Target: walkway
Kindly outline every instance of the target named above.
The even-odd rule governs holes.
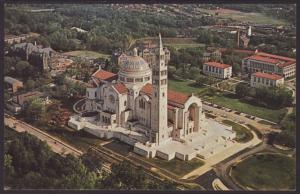
[[[198,168],[193,171],[182,177],[182,179],[188,179],[193,177],[197,178],[196,177],[200,176],[205,173],[212,169],[213,166],[231,156],[247,148],[249,148],[254,147],[262,142],[253,131],[251,131],[253,135],[253,139],[246,143],[239,143],[237,142],[233,145],[227,149],[224,150],[224,151],[217,154],[211,157],[206,160],[204,160],[205,164],[202,166]]]
[[[85,104],[85,100],[87,99],[84,98],[82,99],[81,99],[75,103],[74,102],[73,108],[74,112],[78,113],[79,114],[83,112]]]

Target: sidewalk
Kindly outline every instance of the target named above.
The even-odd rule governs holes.
[[[182,177],[182,179],[188,179],[192,177],[197,177],[207,172],[212,169],[212,166],[235,154],[247,148],[256,146],[257,145],[262,142],[253,131],[251,131],[253,135],[253,139],[246,143],[236,143],[230,147],[226,149],[222,152],[215,155],[211,157],[206,160],[204,160],[205,164],[202,166],[189,173]]]

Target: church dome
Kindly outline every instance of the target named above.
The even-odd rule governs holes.
[[[133,49],[133,56],[129,56],[127,55],[122,57],[119,64],[120,68],[120,70],[118,74],[119,80],[120,81],[130,85],[144,85],[144,83],[147,83],[151,81],[151,78],[152,72],[150,68],[148,63],[141,57],[137,55],[137,48]]]

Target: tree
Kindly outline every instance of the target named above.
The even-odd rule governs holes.
[[[203,86],[203,84],[206,84],[208,80],[209,79],[205,76],[199,76],[196,81],[197,85],[199,86]]]
[[[199,43],[202,43],[210,45],[212,43],[213,37],[211,32],[207,30],[202,30],[201,32],[200,30],[197,40]]]
[[[168,66],[168,76],[170,79],[174,78],[174,75],[176,71],[176,67],[174,66]]]
[[[21,77],[26,79],[34,74],[34,69],[32,65],[31,65],[26,61],[19,61],[15,66],[16,73],[18,77]]]
[[[26,83],[25,82],[25,87],[27,90],[31,90],[35,87],[35,83],[32,79],[28,79]]]
[[[188,72],[188,78],[191,79],[196,80],[198,76],[199,78],[200,75],[200,69],[196,67],[191,67]]]
[[[30,100],[26,109],[26,118],[30,121],[37,121],[41,119],[44,115],[45,111],[45,106],[40,98],[38,98]]]
[[[248,95],[249,87],[248,88],[245,84],[241,83],[238,83],[236,86],[235,91],[237,96],[241,98],[242,98]]]
[[[85,166],[79,161],[76,164],[75,168],[73,171],[73,173],[63,177],[63,179],[62,184],[64,189],[95,189],[95,186],[98,178],[95,172],[89,172]]]
[[[12,165],[12,156],[9,154],[5,154],[4,157],[4,174],[7,176],[13,176],[13,175],[15,171],[14,172],[14,167]]]

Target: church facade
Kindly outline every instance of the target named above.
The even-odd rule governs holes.
[[[156,52],[156,63],[151,67],[143,58],[139,56],[135,48],[132,56],[123,55],[120,65],[120,70],[117,75],[100,69],[93,74],[89,85],[86,90],[85,111],[95,113],[94,118],[87,118],[77,115],[71,118],[69,122],[70,126],[79,130],[84,129],[98,136],[108,138],[117,138],[134,146],[134,151],[139,154],[149,157],[153,157],[157,156],[169,160],[175,157],[185,160],[193,158],[202,150],[194,147],[201,146],[197,142],[208,137],[214,138],[210,130],[211,126],[202,110],[202,102],[198,97],[181,93],[168,89],[168,68],[166,62],[165,52],[162,43],[160,34]],[[235,137],[235,133],[227,126],[222,126],[226,132],[223,134],[224,145]],[[174,150],[168,148],[173,146]],[[203,151],[206,148],[202,146]],[[185,145],[189,144],[190,148]]]

